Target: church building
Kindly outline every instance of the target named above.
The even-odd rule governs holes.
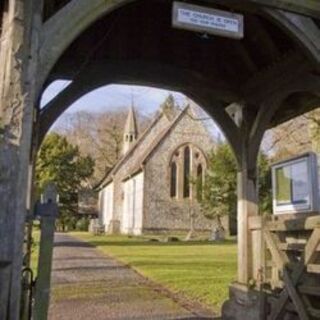
[[[117,233],[138,235],[147,232],[187,231],[191,229],[203,231],[212,229],[212,221],[205,218],[201,212],[198,200],[201,195],[201,190],[205,175],[207,164],[207,156],[215,147],[213,136],[205,124],[199,117],[196,106],[187,106],[182,110],[168,103],[161,108],[145,131],[139,134],[135,112],[133,106],[130,109],[124,129],[123,155],[102,183],[99,195],[99,218],[107,233]]]

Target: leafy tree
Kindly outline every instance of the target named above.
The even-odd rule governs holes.
[[[236,160],[230,147],[226,144],[220,144],[216,150],[209,157],[209,162],[201,197],[199,197],[201,208],[203,213],[207,218],[216,220],[220,228],[222,227],[221,220],[221,216],[229,215],[232,220],[236,221],[237,203],[237,167]],[[265,212],[271,210],[271,184],[270,173],[267,156],[260,152],[258,161],[259,173],[258,184],[259,182],[259,198],[260,210]]]
[[[259,200],[259,209],[262,214],[270,214],[272,211],[272,188],[271,173],[269,160],[266,154],[262,152],[260,152],[258,158],[258,170],[259,170],[258,174]]]
[[[38,194],[41,194],[48,182],[55,182],[59,196],[59,223],[64,231],[67,225],[75,225],[77,221],[75,214],[77,213],[78,193],[82,183],[92,175],[94,170],[94,162],[90,156],[82,157],[80,154],[78,147],[68,143],[66,138],[56,133],[50,133],[45,139],[39,152],[36,164],[36,181]]]

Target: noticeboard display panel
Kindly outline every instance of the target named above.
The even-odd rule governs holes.
[[[273,210],[275,214],[288,213],[293,213],[317,211],[319,207],[318,169],[316,155],[312,153],[308,153],[308,154],[276,164],[272,168],[273,192]]]

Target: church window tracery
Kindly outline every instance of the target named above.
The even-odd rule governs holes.
[[[174,162],[172,162],[171,167],[171,179],[170,194],[172,198],[177,197],[177,164]]]
[[[196,146],[192,144],[184,144],[176,149],[173,153],[169,166],[169,173],[170,179],[169,183],[170,197],[178,199],[190,199],[194,198],[200,200],[203,192],[204,174],[206,166],[206,158],[203,152]]]
[[[185,198],[189,198],[190,196],[190,168],[191,170],[190,163],[190,149],[188,145],[184,150],[184,173],[183,192],[183,197]]]
[[[197,194],[197,200],[201,200],[202,199],[203,191],[203,167],[201,163],[197,165],[197,178],[196,182]]]

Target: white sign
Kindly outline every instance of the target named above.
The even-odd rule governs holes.
[[[175,2],[173,8],[173,26],[179,28],[196,31],[209,33],[217,35],[239,39],[243,38],[243,15],[235,14],[225,11],[217,10],[179,2]]]

